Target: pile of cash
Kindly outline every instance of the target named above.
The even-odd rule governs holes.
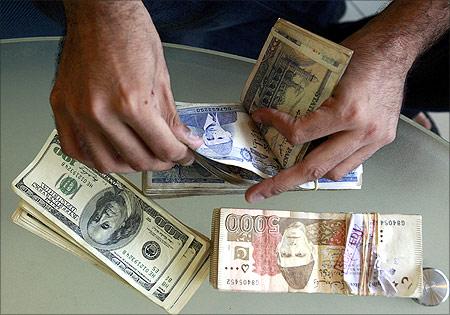
[[[35,234],[95,265],[100,269],[130,285],[170,313],[178,313],[205,279],[208,271],[209,239],[181,223],[158,205],[144,196],[130,183],[118,175],[100,173],[86,166],[63,153],[58,136],[54,130],[32,163],[13,181],[12,188],[22,200],[12,216],[14,222]]]
[[[214,211],[211,230],[212,245],[210,279],[212,286],[220,290],[233,291],[329,293],[352,295],[379,295],[393,297],[421,297],[423,290],[422,257],[422,219],[420,215],[411,215],[368,213],[316,213],[285,211],[222,208]]]
[[[275,108],[297,118],[318,108],[331,94],[348,65],[352,51],[280,19],[273,27],[242,93],[240,103],[212,104],[177,103],[180,120],[205,141],[196,151],[196,163],[188,167],[177,166],[166,172],[143,172],[141,192],[123,177],[115,174],[103,174],[66,155],[62,150],[58,135],[54,130],[35,159],[12,183],[12,188],[21,199],[12,216],[13,222],[54,244],[74,254],[135,289],[170,313],[178,313],[202,283],[210,268],[210,282],[214,288],[230,291],[332,293],[350,295],[377,295],[420,298],[423,291],[422,252],[422,218],[418,215],[389,215],[378,213],[321,213],[223,208],[214,210],[212,222],[212,255],[209,259],[210,243],[208,238],[180,222],[157,204],[143,195],[158,197],[176,197],[194,195],[243,193],[249,186],[299,162],[307,152],[309,144],[292,145],[274,128],[256,124],[249,114],[260,108]],[[360,189],[362,182],[362,165],[338,181],[323,179],[298,186],[295,190],[338,189]]]
[[[166,171],[152,172],[142,172],[142,190],[145,195],[154,198],[173,198],[196,195],[215,195],[238,194],[243,194],[249,186],[241,184],[233,184],[224,179],[224,175],[220,177],[209,171],[212,166],[207,164],[208,169],[196,162],[190,166],[184,166],[176,165],[171,169]],[[361,189],[362,183],[363,166],[359,165],[356,169],[350,172],[338,181],[334,181],[324,178],[320,178],[317,183],[309,182],[298,186],[295,190],[311,191],[316,190],[324,190]]]
[[[163,172],[144,173],[142,189],[146,195],[154,197],[170,197],[177,194],[184,195],[243,193],[248,186],[275,175],[281,169],[290,167],[302,159],[308,151],[309,143],[293,145],[274,128],[254,123],[249,114],[260,108],[272,108],[288,113],[293,117],[297,118],[315,110],[329,97],[346,69],[352,55],[352,51],[307,31],[280,18],[272,29],[256,63],[242,91],[240,103],[218,104],[205,104],[177,103],[177,108],[181,121],[189,127],[193,133],[203,138],[204,144],[196,150],[196,160],[198,164],[191,167],[178,166],[171,170]],[[294,189],[298,190],[329,189],[360,189],[362,180],[362,165],[336,182],[322,179],[315,183],[306,183]]]

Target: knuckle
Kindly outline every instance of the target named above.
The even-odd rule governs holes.
[[[168,72],[167,68],[165,68],[165,72],[164,70],[160,77],[159,88],[166,99],[173,99],[172,91],[171,86],[170,80],[170,76]]]
[[[99,172],[104,173],[117,173],[130,171],[124,166],[121,167],[113,162],[93,162],[94,166]]]
[[[304,139],[304,135],[303,131],[299,128],[291,128],[290,132],[288,135],[287,139],[289,143],[293,145],[297,144],[302,143],[302,139]]]
[[[139,117],[140,109],[138,102],[135,102],[131,96],[129,95],[122,95],[121,99],[120,100],[117,105],[116,109],[117,111],[121,116],[131,120],[137,117]]]
[[[166,163],[168,162],[177,161],[181,159],[182,158],[180,154],[175,150],[173,148],[167,147],[161,147],[158,152],[158,156],[161,161]]]
[[[363,112],[360,107],[355,104],[356,103],[352,103],[347,106],[343,106],[338,112],[338,116],[341,121],[344,122],[351,122],[354,124],[359,124],[364,121],[363,116],[362,118]]]
[[[92,163],[95,169],[102,173],[120,172],[121,170],[117,163],[115,161],[113,157],[108,155],[108,154],[101,156],[99,156],[99,152],[95,151],[90,151],[91,155]]]
[[[152,166],[151,170],[154,171],[165,171],[170,169],[175,165],[172,163],[159,163],[153,166]]]
[[[136,171],[139,172],[143,171],[147,171],[150,169],[143,165],[145,164],[138,163],[140,164],[134,163],[130,163],[131,168]]]
[[[104,117],[104,109],[102,103],[96,101],[90,100],[88,100],[84,102],[80,102],[79,106],[73,107],[73,111],[74,109],[80,116],[88,119],[96,123],[100,123]]]
[[[152,168],[152,164],[150,160],[146,159],[137,159],[139,160],[131,161],[130,160],[130,165],[134,170],[139,171],[144,171],[151,170]]]
[[[75,148],[64,143],[65,142],[61,140],[61,144],[62,150],[65,154],[77,160],[79,160],[81,159],[81,155],[79,153]]]
[[[392,143],[395,140],[396,136],[396,130],[388,130],[384,138],[384,141],[383,141],[385,145],[388,144]]]
[[[164,69],[165,71],[163,73],[163,80],[164,78],[163,82],[164,82],[166,86],[170,84],[171,79],[170,77],[170,73],[169,73],[166,65],[164,65]]]
[[[173,163],[152,163],[151,171],[163,171],[171,169],[174,165]]]
[[[270,186],[270,194],[273,195],[278,195],[288,190],[289,188],[285,183],[284,181],[280,180],[275,176],[276,177],[269,178]]]
[[[375,138],[380,133],[380,129],[377,123],[375,122],[369,122],[366,127],[365,130],[363,138],[366,140]]]
[[[105,116],[104,110],[103,109],[100,105],[95,103],[91,103],[90,105],[86,106],[85,107],[83,113],[89,117],[90,117],[91,120],[97,124],[101,124]]]
[[[83,157],[81,153],[80,148],[76,146],[76,144],[70,142],[64,134],[59,128],[58,130],[58,134],[59,134],[62,151],[67,155],[75,159],[80,161]]]
[[[312,165],[306,168],[306,176],[307,180],[311,181],[312,180],[318,179],[324,176],[327,172],[328,171],[324,168],[318,165]]]
[[[60,104],[59,95],[58,91],[54,88],[53,88],[50,94],[49,100],[50,104],[54,110],[56,107],[57,109],[59,102]]]
[[[113,165],[106,162],[104,162],[94,161],[94,167],[101,173],[107,173],[112,172],[114,171],[114,167]]]
[[[178,115],[175,109],[173,111],[171,110],[169,111],[167,119],[167,124],[168,124],[170,128],[178,128],[181,126],[182,126],[181,120],[180,120]]]
[[[341,179],[346,173],[342,171],[339,171],[333,170],[329,172],[328,172],[326,176],[328,178],[333,181],[337,181]]]

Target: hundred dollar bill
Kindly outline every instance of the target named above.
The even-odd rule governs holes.
[[[272,108],[288,113],[295,118],[306,114],[318,108],[331,94],[345,70],[352,55],[351,50],[323,38],[284,20],[280,18],[274,26],[245,85],[241,97],[241,102],[249,114],[260,108]],[[291,145],[274,127],[259,126],[260,132],[270,146],[271,150],[283,168],[290,167],[303,158],[309,144],[297,145]]]
[[[12,213],[11,218],[14,223],[24,228],[32,233],[69,252],[94,265],[106,273],[116,278],[121,279],[112,270],[107,267],[97,258],[78,246],[72,241],[54,230],[49,223],[45,224],[37,218],[39,214],[35,213],[33,216],[34,209],[26,203],[22,201],[19,204],[18,208]],[[127,282],[121,280],[125,283]]]
[[[362,214],[342,213],[315,213],[284,211],[221,208],[214,211],[212,223],[212,245],[210,281],[216,289],[234,291],[275,292],[332,293],[351,295],[380,295],[402,297],[419,297],[422,293],[422,252],[421,215],[387,215],[375,213]]]
[[[58,229],[53,223],[49,221],[31,206],[22,200],[17,208],[11,216],[13,222],[34,234],[67,251],[92,264],[102,271],[125,284],[130,286],[131,285],[112,270],[105,265],[97,258],[89,252],[82,248],[67,234],[63,231]],[[191,262],[191,269],[196,269],[192,274],[185,270],[182,281],[184,285],[177,285],[176,288],[178,292],[172,296],[175,301],[164,300],[161,306],[166,309],[169,313],[176,314],[181,310],[204,280],[209,267],[208,255],[205,256],[204,262],[194,267],[194,263]],[[205,237],[197,233],[196,237],[205,239]],[[195,239],[193,243],[199,243]]]
[[[171,295],[177,285],[184,287],[190,280],[186,273],[195,271],[179,264],[185,255],[192,250],[192,244],[195,244],[195,253],[190,262],[197,267],[202,265],[208,253],[209,241],[185,226],[158,205],[140,194],[136,188],[118,175],[110,174],[102,174],[65,155],[61,149],[58,137],[55,130],[32,163],[12,182],[12,189],[30,206],[28,211],[33,211],[32,215],[42,220],[44,225],[52,227],[107,267],[136,289],[161,306],[166,299],[174,301],[178,298]],[[164,294],[156,294],[162,290]]]

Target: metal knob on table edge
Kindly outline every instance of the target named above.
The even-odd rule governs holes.
[[[436,306],[440,304],[445,302],[449,295],[449,280],[441,270],[434,268],[429,268],[425,267],[423,270],[423,294],[421,298],[414,298],[413,300],[418,303],[425,306]]]

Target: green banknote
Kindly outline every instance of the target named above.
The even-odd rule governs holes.
[[[199,273],[209,254],[209,242],[206,237],[184,225],[153,201],[143,196],[134,186],[118,175],[100,173],[65,155],[61,148],[58,135],[54,131],[32,163],[13,181],[12,188],[23,200],[18,213],[13,218],[22,218],[16,222],[27,222],[28,229],[34,227],[33,232],[47,239],[53,235],[60,235],[54,241],[62,247],[112,272],[156,303],[170,312],[185,290],[192,291],[187,284],[200,282],[192,278],[196,275],[204,276],[204,272]],[[36,224],[36,220],[43,224]]]

